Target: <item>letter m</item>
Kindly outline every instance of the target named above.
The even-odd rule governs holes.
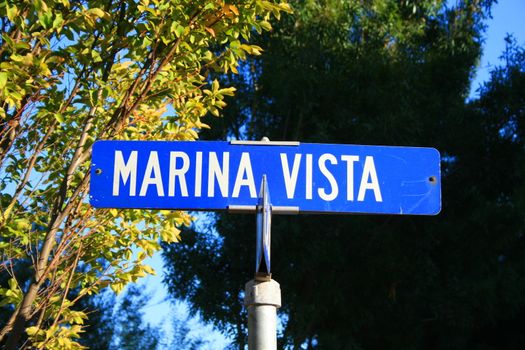
[[[124,186],[126,185],[129,179],[129,196],[135,196],[136,194],[137,161],[138,157],[138,151],[132,151],[126,163],[123,157],[122,151],[117,150],[115,153],[114,167],[113,188],[112,192],[113,196],[118,196],[120,191],[120,178]]]

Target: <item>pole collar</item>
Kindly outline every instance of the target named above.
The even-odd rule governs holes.
[[[281,292],[279,283],[272,279],[268,281],[262,281],[252,280],[246,283],[245,288],[245,293],[244,304],[246,307],[264,305],[271,305],[277,308],[281,307]]]

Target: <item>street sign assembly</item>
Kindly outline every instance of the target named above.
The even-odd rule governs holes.
[[[241,210],[254,212],[258,201],[258,195],[262,179],[265,174],[274,212],[403,214],[424,215],[436,215],[441,208],[440,154],[432,148],[300,143],[296,142],[187,141],[97,141],[93,146],[90,195],[90,202],[96,208],[127,208],[201,210]]]

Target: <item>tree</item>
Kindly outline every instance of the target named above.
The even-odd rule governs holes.
[[[281,21],[274,31],[266,35],[260,45],[266,49],[265,57],[248,62],[249,74],[232,79],[241,79],[238,98],[228,108],[242,113],[247,137],[323,142],[433,146],[442,152],[443,212],[434,218],[383,216],[324,216],[274,217],[272,232],[272,269],[282,288],[285,325],[280,344],[289,348],[353,349],[384,348],[394,349],[499,348],[511,343],[502,339],[502,329],[513,335],[523,317],[523,260],[514,253],[523,246],[523,147],[521,141],[523,105],[521,84],[523,63],[510,65],[498,71],[477,102],[465,103],[480,51],[484,16],[490,11],[490,3],[465,1],[452,8],[443,3],[382,1],[374,2],[332,2],[295,4],[295,16]],[[168,267],[167,279],[178,283],[168,285],[173,296],[185,298],[209,320],[234,331],[241,349],[244,329],[233,326],[246,321],[240,310],[240,290],[253,272],[254,218],[219,214],[214,226],[177,246],[170,246],[164,254]],[[236,119],[229,116],[233,122],[225,127],[236,128]],[[516,64],[521,53],[512,56]]]
[[[92,350],[107,350],[111,347],[113,338],[115,337],[116,320],[113,315],[119,305],[116,295],[111,289],[107,288],[98,294],[94,294],[90,296],[80,299],[75,308],[84,312],[88,315],[88,320],[84,325],[79,344],[87,346]],[[127,295],[127,291],[120,297],[126,299]],[[140,308],[136,307],[135,310],[141,312]]]
[[[159,240],[174,242],[179,239],[179,226],[190,222],[190,215],[180,212],[151,212],[132,210],[93,210],[87,202],[89,181],[91,146],[96,139],[132,139],[195,140],[199,129],[207,127],[200,119],[209,114],[218,115],[225,105],[224,98],[233,94],[234,87],[221,88],[219,82],[210,78],[210,71],[236,72],[239,60],[260,53],[260,47],[250,44],[254,31],[270,30],[269,18],[289,9],[287,4],[274,1],[242,1],[231,4],[221,1],[178,1],[160,0],[124,1],[11,0],[0,3],[0,25],[2,32],[0,43],[0,184],[2,191],[0,226],[0,273],[7,282],[0,289],[1,306],[10,316],[1,322],[0,339],[11,350],[18,346],[50,349],[80,347],[73,339],[79,337],[86,314],[71,307],[81,298],[109,285],[116,291],[122,290],[125,284],[154,271],[142,261],[159,249]],[[19,263],[32,266],[29,280],[19,274]]]
[[[172,312],[167,320],[162,320],[160,324],[167,323],[171,326],[171,332],[164,327],[159,329],[147,323],[144,316],[151,294],[148,290],[144,290],[144,284],[130,284],[118,298],[112,290],[106,289],[101,293],[88,298],[83,298],[77,306],[89,312],[89,319],[79,342],[93,350],[124,349],[150,350],[167,348],[171,349],[192,350],[209,348],[209,342],[206,338],[205,329],[201,326],[196,330],[191,327],[200,321],[196,318],[191,318],[183,311],[178,308]],[[169,337],[166,333],[170,333]]]
[[[118,298],[113,291],[106,289],[101,293],[88,298],[83,298],[78,305],[90,315],[79,342],[93,350],[124,349],[156,349],[162,336],[162,330],[153,327],[144,321],[144,310],[151,295],[137,284],[130,284]]]
[[[202,336],[198,336],[194,337],[190,336],[191,330],[190,326],[191,318],[187,316],[183,316],[175,315],[172,320],[173,332],[173,337],[170,342],[168,347],[173,348],[189,350],[194,350],[210,348],[210,344],[208,340],[204,339]]]
[[[112,315],[114,319],[114,336],[112,344],[116,349],[128,350],[129,349],[156,349],[159,343],[159,330],[153,328],[148,324],[144,324],[142,309],[146,306],[148,295],[141,292],[140,287],[133,285],[126,291],[117,308],[114,308]]]

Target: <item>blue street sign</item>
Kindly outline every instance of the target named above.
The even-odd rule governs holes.
[[[430,148],[276,142],[144,141],[97,141],[93,147],[90,198],[92,206],[102,208],[123,208],[209,210],[245,209],[254,211],[258,202],[258,195],[263,175],[267,176],[267,184],[273,211],[294,211],[314,213],[361,213],[435,215],[441,210],[440,156],[437,150]]]

